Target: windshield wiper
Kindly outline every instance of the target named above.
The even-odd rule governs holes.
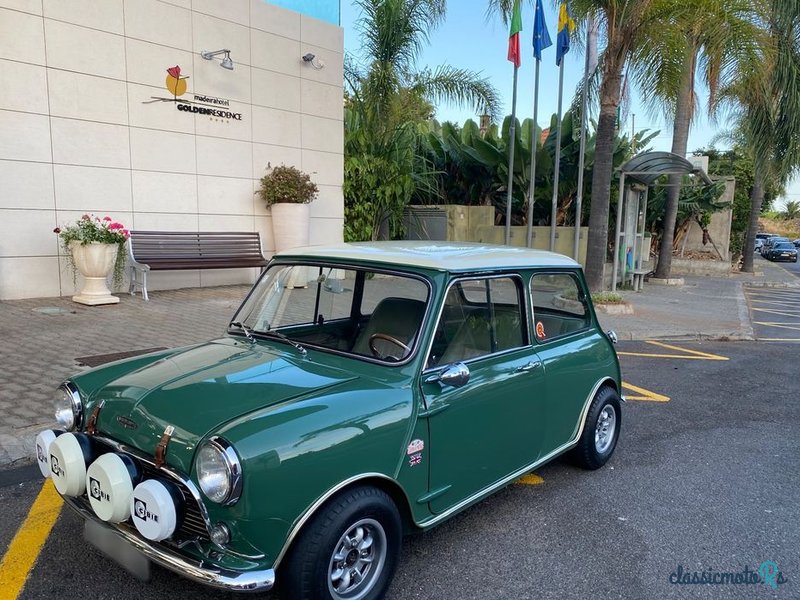
[[[233,326],[242,329],[242,330],[247,338],[251,343],[255,343],[255,339],[252,334],[252,331],[247,328],[242,322],[236,321],[232,321],[229,323],[229,327]]]
[[[301,344],[296,341],[291,339],[287,336],[279,331],[273,330],[267,330],[265,331],[258,331],[257,333],[258,335],[271,336],[276,337],[290,344],[302,353],[303,357],[307,355],[307,351]]]

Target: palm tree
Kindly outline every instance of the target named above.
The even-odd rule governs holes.
[[[432,32],[445,18],[446,0],[354,0],[362,14],[356,25],[362,36],[362,49],[360,60],[348,56],[345,65],[346,112],[345,117],[345,200],[346,234],[349,239],[376,237],[380,223],[388,219],[394,224],[419,185],[425,185],[426,168],[415,153],[415,125],[430,117],[433,103],[445,101],[471,106],[479,113],[486,112],[495,118],[500,112],[497,92],[488,80],[471,71],[447,65],[432,69],[416,70],[416,59]],[[360,225],[354,229],[347,219],[359,221]]]
[[[800,202],[796,201],[788,201],[785,206],[784,215],[786,219],[791,220],[795,219],[800,217]]]
[[[656,100],[650,105],[673,116],[673,134],[671,151],[680,156],[686,156],[689,131],[695,114],[696,101],[694,87],[696,72],[699,65],[709,92],[709,112],[713,114],[716,108],[718,90],[723,83],[734,78],[741,65],[750,64],[754,61],[761,33],[755,22],[755,0],[697,0],[687,4],[686,9],[678,15],[679,27],[686,33],[684,53],[661,58],[662,68],[654,71],[640,68],[648,61],[633,61],[634,73],[641,90],[659,90],[658,81],[669,83],[675,81],[674,67],[680,67],[678,90],[661,90],[663,94],[649,96]],[[666,278],[670,275],[674,235],[680,191],[681,175],[670,175],[656,278]],[[663,74],[658,73],[665,67],[667,72]]]
[[[654,69],[656,57],[681,55],[681,48],[685,46],[684,35],[676,25],[676,16],[686,9],[683,0],[573,0],[570,4],[575,20],[582,23],[594,18],[599,23],[601,40],[606,42],[599,62],[600,76],[599,102],[600,106],[596,135],[595,161],[592,182],[586,272],[587,282],[592,290],[597,291],[603,289],[603,271],[607,248],[613,161],[613,145],[624,70],[629,61],[642,62],[641,69]],[[678,85],[665,81],[660,84],[667,89],[675,89]],[[673,80],[679,69],[659,71],[664,75],[672,73]]]
[[[750,222],[744,248],[753,248],[766,184],[772,177],[783,185],[800,166],[800,0],[767,0],[763,20],[763,26],[770,36],[756,61],[750,64],[739,79],[722,92],[722,97],[733,105],[737,132],[747,143],[746,147],[752,157],[755,169],[751,200]],[[753,272],[753,252],[744,252],[742,271]]]

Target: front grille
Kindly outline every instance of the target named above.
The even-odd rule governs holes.
[[[183,542],[191,540],[210,541],[208,531],[198,503],[187,486],[183,482],[162,473],[152,464],[134,455],[126,453],[136,463],[145,479],[155,479],[173,484],[177,487],[182,497],[182,513],[179,517],[179,526],[171,538],[162,542],[174,546],[179,545]],[[101,454],[118,451],[114,448],[95,437],[93,441],[97,450]],[[92,512],[87,493],[85,493],[78,499]]]

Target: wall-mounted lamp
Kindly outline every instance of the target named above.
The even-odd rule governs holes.
[[[199,54],[205,59],[208,60],[212,60],[212,58],[221,54],[224,54],[224,58],[222,60],[220,64],[223,68],[230,70],[234,69],[233,61],[230,57],[230,50],[226,49],[222,49],[220,50],[211,52],[209,51],[203,51]]]
[[[305,63],[309,64],[313,67],[318,70],[324,68],[325,64],[316,58],[316,56],[312,53],[308,53],[304,55],[303,54],[302,59]]]

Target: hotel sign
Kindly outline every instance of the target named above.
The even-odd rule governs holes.
[[[154,97],[143,103],[162,102],[173,102],[177,110],[186,113],[208,116],[212,120],[230,122],[231,120],[242,121],[242,113],[231,109],[230,100],[201,94],[192,94],[192,100],[181,98],[187,91],[187,82],[188,76],[181,76],[181,67],[177,65],[167,69],[167,76],[165,82],[166,89],[173,94],[171,98],[159,97]]]

